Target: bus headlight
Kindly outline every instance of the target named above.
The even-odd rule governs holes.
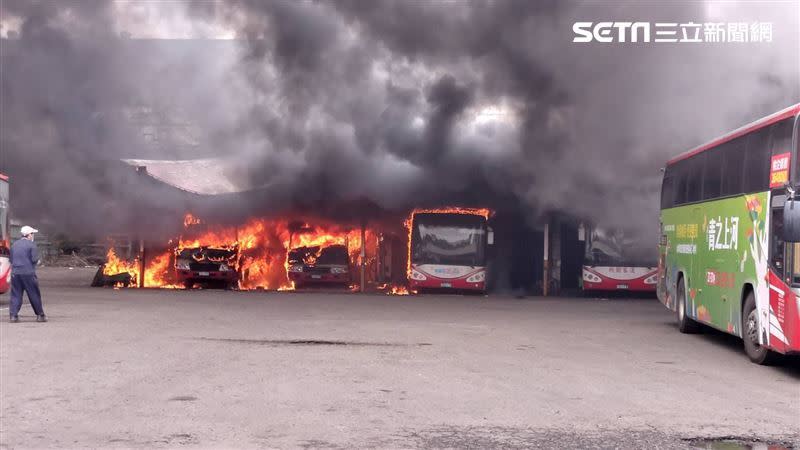
[[[417,281],[423,281],[427,279],[427,277],[423,274],[413,269],[411,271],[410,278]]]
[[[288,271],[298,273],[303,272],[303,265],[291,265],[288,267]]]
[[[189,260],[179,259],[181,260],[177,260],[175,264],[175,268],[179,270],[190,270],[190,262]]]
[[[485,271],[481,271],[479,272],[474,274],[469,277],[468,277],[466,281],[470,283],[476,283],[485,281]]]
[[[331,269],[331,273],[334,274],[343,274],[348,272],[348,269],[345,267],[332,267]]]
[[[644,284],[655,284],[657,283],[658,275],[656,274],[654,274],[648,277],[644,280]]]
[[[583,273],[583,280],[587,282],[598,283],[602,281],[601,278],[594,274],[588,271],[584,270]]]
[[[226,272],[230,270],[231,270],[229,266],[227,264],[223,263],[221,265],[220,263],[219,270],[222,272]]]

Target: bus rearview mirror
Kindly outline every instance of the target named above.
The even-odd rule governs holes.
[[[487,244],[489,245],[493,245],[494,243],[494,232],[490,230],[487,234]]]
[[[785,201],[783,216],[783,229],[784,241],[789,242],[800,242],[800,201],[793,199]]]

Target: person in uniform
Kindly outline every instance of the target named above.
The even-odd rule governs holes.
[[[11,267],[10,318],[10,322],[15,323],[19,321],[18,314],[21,308],[23,292],[27,293],[28,298],[37,317],[37,322],[46,322],[47,319],[43,309],[40,290],[36,273],[36,266],[39,261],[38,251],[34,239],[34,234],[39,231],[29,226],[23,226],[21,230],[22,238],[18,240],[12,245],[10,253]]]

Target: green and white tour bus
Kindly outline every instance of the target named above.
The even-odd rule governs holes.
[[[798,116],[800,108],[798,104],[745,126],[713,141],[675,157],[666,164],[662,186],[657,293],[660,301],[676,312],[679,331],[686,333],[696,332],[704,324],[743,338],[746,355],[754,362],[764,364],[774,360],[778,354],[800,353],[800,213],[800,198],[794,207],[794,188],[800,178],[800,160],[798,156]]]

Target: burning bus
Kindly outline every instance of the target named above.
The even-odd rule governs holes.
[[[209,225],[188,213],[184,219],[184,230],[177,247],[174,251],[174,273],[175,281],[186,288],[191,288],[196,284],[229,288],[238,287],[239,278],[239,250],[238,233],[224,233],[221,237],[210,231]]]
[[[287,255],[287,275],[295,288],[300,288],[318,285],[336,285],[348,287],[353,281],[353,268],[361,250],[361,236],[359,230],[349,230],[332,227],[328,229],[322,229],[308,224],[295,222],[290,225],[291,232]],[[364,238],[368,240],[374,233],[370,230],[365,232]]]
[[[210,285],[215,285],[225,288],[234,288],[238,286],[239,274],[237,269],[239,253],[237,247],[227,248],[217,248],[209,246],[201,246],[192,248],[180,248],[175,250],[175,275],[177,283],[191,289],[195,284]]]
[[[354,230],[329,224],[311,226],[304,222],[292,222],[280,219],[253,218],[240,225],[224,225],[205,223],[187,213],[184,222],[184,228],[180,237],[148,250],[131,260],[130,249],[126,258],[120,258],[113,245],[109,249],[106,262],[99,270],[92,285],[101,286],[130,287],[191,288],[196,286],[211,287],[288,290],[298,286],[327,283],[348,286],[352,283],[352,268],[360,256],[364,239],[365,267],[373,266],[377,243],[373,230]],[[139,259],[145,254],[144,263]]]
[[[324,247],[318,246],[294,248],[288,252],[288,277],[294,284],[295,289],[317,284],[331,284],[349,286],[351,282],[351,261],[347,246],[337,244]]]
[[[493,244],[493,233],[488,225],[489,209],[463,208],[454,208],[422,209],[414,210],[406,223],[409,231],[408,278],[409,287],[413,290],[436,289],[461,290],[485,292],[487,284],[487,246]]]

